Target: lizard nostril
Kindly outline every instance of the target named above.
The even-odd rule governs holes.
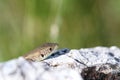
[[[52,51],[52,48],[49,48],[50,51]]]

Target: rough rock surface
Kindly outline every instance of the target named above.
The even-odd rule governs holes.
[[[113,46],[109,48],[105,47],[103,47],[87,48],[78,50],[76,49],[70,49],[72,50],[67,49],[63,49],[59,50],[52,55],[48,58],[47,59],[40,62],[31,62],[27,61],[22,57],[17,58],[6,62],[0,63],[0,80],[120,80],[120,49],[117,47]]]

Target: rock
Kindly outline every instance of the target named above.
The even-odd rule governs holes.
[[[109,48],[105,47],[99,47],[80,49],[81,50],[73,49],[70,50],[66,48],[59,50],[52,55],[47,58],[47,59],[40,62],[31,62],[27,61],[22,57],[17,58],[6,62],[0,63],[0,80],[111,80],[120,80],[120,74],[119,76],[120,70],[120,49],[117,47],[113,46]]]

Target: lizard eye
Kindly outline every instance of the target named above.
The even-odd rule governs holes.
[[[45,55],[41,54],[42,57],[45,57],[43,56]]]
[[[52,51],[52,48],[49,48],[50,51]]]

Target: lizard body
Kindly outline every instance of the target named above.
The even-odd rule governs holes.
[[[37,48],[23,56],[26,60],[35,61],[41,61],[45,59],[49,56],[58,48],[58,44],[56,43],[46,43],[41,46]]]

